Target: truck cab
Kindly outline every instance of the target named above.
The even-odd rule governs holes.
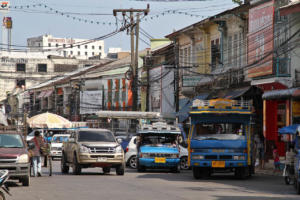
[[[158,122],[151,124],[146,124],[142,125],[138,132],[137,137],[137,170],[140,172],[144,171],[149,168],[162,168],[169,169],[173,172],[179,172],[180,167],[179,164],[180,164],[178,140],[181,133],[179,128],[175,126],[168,125],[162,122]]]
[[[188,143],[189,156],[188,161],[193,170],[193,175],[195,179],[209,176],[213,173],[218,172],[234,172],[238,178],[245,178],[255,172],[253,165],[254,159],[252,156],[252,135],[251,128],[252,108],[250,102],[242,102],[226,99],[214,99],[212,100],[194,100],[190,113],[191,123],[191,127],[189,132]]]

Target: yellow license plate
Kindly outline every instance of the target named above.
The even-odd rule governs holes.
[[[225,168],[225,161],[212,161],[212,167],[215,168]]]
[[[166,158],[162,157],[155,157],[155,163],[166,163]]]

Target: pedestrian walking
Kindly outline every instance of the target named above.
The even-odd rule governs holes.
[[[33,174],[35,177],[38,176],[42,176],[41,169],[41,157],[43,153],[43,150],[42,150],[45,144],[44,140],[39,131],[35,131],[34,136],[34,138],[29,142],[32,142],[34,144],[34,148],[32,149],[33,157],[32,155],[33,169]]]
[[[273,173],[278,172],[280,172],[280,161],[279,157],[278,150],[275,144],[274,143],[273,149],[273,153],[274,167]]]
[[[257,148],[259,161],[259,165],[260,169],[264,169],[265,161],[265,151],[264,144],[264,140],[263,138],[259,138],[257,144]]]

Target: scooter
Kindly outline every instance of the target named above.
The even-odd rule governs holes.
[[[9,188],[6,183],[7,180],[9,176],[8,175],[8,170],[0,170],[0,200],[4,200],[6,199],[4,193],[5,191],[8,195],[12,196],[11,195],[9,191]]]

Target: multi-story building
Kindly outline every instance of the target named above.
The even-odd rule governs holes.
[[[104,48],[104,41],[102,40],[79,39],[71,38],[60,38],[54,37],[51,35],[43,35],[41,36],[29,38],[27,40],[27,45],[29,50],[32,51],[56,51],[58,52],[60,56],[67,57],[74,57],[78,59],[99,58],[97,59],[103,58],[105,57]]]

